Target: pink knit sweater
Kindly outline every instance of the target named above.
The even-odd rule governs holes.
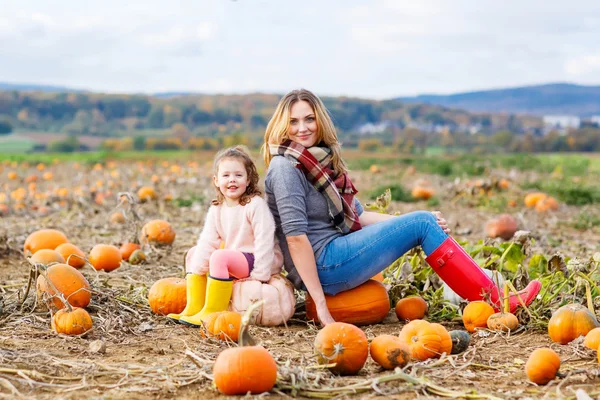
[[[271,213],[265,200],[258,196],[254,196],[249,203],[244,206],[238,205],[231,208],[225,204],[210,207],[208,211],[203,229],[199,238],[193,255],[190,272],[201,274],[209,273],[209,260],[212,253],[220,248],[221,242],[225,243],[225,248],[244,252],[253,253],[255,258],[254,268],[249,277],[265,282],[269,280],[271,275],[281,273],[283,258],[279,245],[275,237],[275,224]]]

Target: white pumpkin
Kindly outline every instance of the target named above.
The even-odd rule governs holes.
[[[458,295],[445,283],[443,283],[443,298],[448,301],[452,304],[458,305],[465,300]],[[494,271],[487,269],[483,269],[484,273],[494,281],[494,284],[496,284],[496,279],[494,276]],[[502,275],[503,274],[497,273],[499,286],[502,288],[505,280]]]
[[[290,281],[281,275],[273,275],[267,284],[254,280],[243,280],[234,283],[232,297],[229,309],[243,314],[250,305],[255,302],[264,299],[265,303],[254,313],[252,323],[263,326],[274,326],[281,325],[292,317],[294,313],[296,304],[293,286]]]

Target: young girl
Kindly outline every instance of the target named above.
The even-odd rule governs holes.
[[[181,314],[169,314],[170,318],[192,325],[200,326],[204,318],[214,312],[227,310],[232,293],[233,283],[232,276],[239,279],[249,277],[266,283],[273,274],[281,273],[283,257],[275,237],[275,224],[271,213],[257,186],[259,178],[255,165],[247,153],[240,146],[223,150],[216,155],[214,162],[214,175],[213,180],[218,197],[213,200],[207,214],[205,224],[186,269],[187,293],[187,305]]]

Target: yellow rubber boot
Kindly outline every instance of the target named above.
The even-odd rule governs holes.
[[[233,286],[233,280],[230,279],[224,280],[213,278],[209,276],[207,282],[206,299],[203,309],[195,315],[188,317],[181,317],[180,321],[183,323],[196,326],[201,326],[204,319],[210,314],[221,311],[226,311],[228,307],[231,298]]]
[[[168,314],[167,317],[178,322],[181,317],[192,316],[201,311],[205,303],[207,283],[207,274],[200,275],[191,273],[186,274],[186,296],[187,300],[185,309],[180,314]]]

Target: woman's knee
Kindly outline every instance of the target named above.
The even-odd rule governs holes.
[[[431,212],[422,210],[418,211],[413,212],[415,218],[421,220],[425,221],[429,223],[437,224],[437,219],[435,215]]]

